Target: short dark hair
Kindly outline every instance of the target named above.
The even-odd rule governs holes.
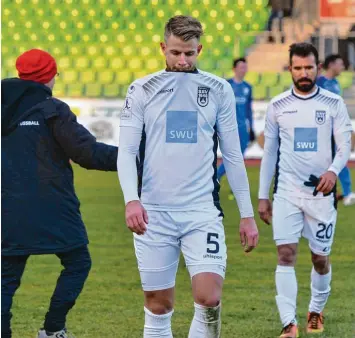
[[[238,64],[238,63],[242,62],[246,63],[247,62],[246,59],[247,58],[241,57],[240,58],[234,59],[233,64],[233,68],[235,68]]]
[[[330,54],[332,55],[328,55],[325,59],[324,64],[323,62],[323,67],[324,69],[328,69],[331,63],[332,63],[339,59],[343,59],[342,58],[340,54]]]
[[[177,15],[169,19],[165,26],[165,30],[164,37],[166,41],[171,34],[178,37],[184,41],[187,41],[194,38],[200,41],[200,38],[203,34],[203,29],[201,23],[197,19],[190,16]]]
[[[316,63],[318,66],[319,62],[319,55],[317,50],[312,44],[308,43],[293,43],[289,48],[289,60],[290,66],[292,63],[292,57],[295,55],[302,57],[306,57],[312,54],[315,56]]]

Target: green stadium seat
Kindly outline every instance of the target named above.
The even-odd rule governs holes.
[[[1,79],[5,79],[7,76],[6,77],[7,71],[5,68],[2,68],[1,71]]]
[[[120,88],[120,97],[124,97],[126,96],[129,85],[128,84],[126,85],[122,85],[118,88]]]
[[[252,85],[254,86],[259,84],[260,82],[260,74],[257,72],[248,71],[245,77],[245,81],[246,81]]]
[[[136,79],[142,78],[146,76],[151,73],[152,72],[150,72],[147,70],[140,70],[142,71],[137,71],[133,73],[133,78]]]
[[[233,57],[243,56],[247,48],[254,43],[255,38],[244,33],[250,30],[261,31],[265,27],[270,11],[264,7],[267,0],[238,0],[234,1],[220,0],[203,0],[202,6],[196,6],[196,0],[134,0],[130,2],[126,0],[50,0],[46,1],[36,0],[8,0],[3,3],[2,14],[2,54],[3,74],[14,73],[16,57],[25,50],[36,47],[46,50],[55,56],[61,76],[61,92],[65,89],[70,91],[70,95],[77,97],[80,90],[84,96],[84,89],[73,84],[89,85],[98,83],[102,86],[101,95],[105,95],[106,86],[114,85],[118,80],[119,89],[110,86],[106,97],[114,97],[125,95],[122,91],[135,77],[164,68],[164,60],[158,44],[163,38],[163,31],[167,18],[177,14],[189,13],[200,20],[206,29],[206,34],[203,38],[204,49],[198,64],[201,69],[223,76],[231,76],[231,61]],[[263,76],[261,82],[254,79],[248,82],[271,87],[279,83],[274,79],[267,79]],[[351,83],[350,78],[346,75],[339,79],[345,89]],[[97,88],[89,86],[91,93],[98,93]],[[236,37],[236,33],[240,42],[235,47]],[[281,80],[280,85],[285,85],[286,81]]]
[[[86,55],[92,58],[94,58],[98,56],[100,51],[100,48],[98,46],[94,45],[87,45],[84,52],[84,55]]]
[[[229,71],[224,72],[223,77],[226,79],[230,79],[234,77],[234,72],[233,70],[229,70]]]
[[[5,56],[9,56],[15,52],[17,51],[11,46],[5,45],[5,47],[2,43],[1,50],[1,54],[2,58],[7,57]]]
[[[3,59],[2,57],[2,62],[8,70],[16,69],[16,57],[6,57],[6,59]],[[20,54],[19,52],[18,54]]]
[[[121,57],[115,57],[109,60],[109,68],[113,70],[113,71],[118,70],[122,70],[125,64],[125,62],[123,58]]]
[[[114,77],[114,73],[110,70],[106,70],[108,71],[104,71],[98,72],[98,82],[105,85],[113,83]]]
[[[89,69],[90,65],[90,59],[88,57],[84,56],[78,56],[80,57],[76,58],[75,59],[74,65],[75,63],[75,68],[79,70],[85,70]]]
[[[225,58],[218,61],[217,64],[218,69],[224,71],[229,71],[233,66],[233,61],[232,59],[228,57],[229,58]]]
[[[92,70],[88,70],[86,71],[82,71],[80,74],[80,82],[84,84],[93,83],[95,81],[96,77],[96,73]]]
[[[216,63],[214,59],[207,57],[209,56],[205,56],[205,57],[198,60],[198,67],[202,70],[204,70],[213,72],[213,71],[216,67]]]
[[[341,74],[338,78],[339,84],[340,82],[340,86],[342,89],[346,89],[350,87],[351,87],[354,82],[354,73],[349,71],[345,71],[341,73]]]
[[[63,72],[61,72],[61,77],[64,84],[72,84],[78,81],[78,72],[75,70],[66,70]]]
[[[130,69],[134,71],[140,69],[144,68],[143,67],[143,64],[141,59],[137,57],[133,57],[133,58],[129,60],[128,64],[129,68]]]
[[[18,73],[16,69],[9,69],[5,71],[4,72],[4,77],[2,74],[2,78],[13,78],[18,77]]]
[[[53,94],[54,96],[59,98],[64,97],[65,97],[66,93],[66,88],[65,84],[56,82],[54,87]]]
[[[269,93],[268,97],[271,98],[272,98],[280,94],[284,91],[284,86],[278,85],[274,86],[267,88],[269,89]]]
[[[108,58],[100,56],[102,57],[97,57],[93,59],[93,63],[92,64],[94,68],[98,70],[102,69],[106,69],[107,67],[107,59]]]
[[[267,87],[266,87],[262,85],[258,85],[253,88],[253,98],[256,100],[262,100],[267,98]]]
[[[67,85],[67,96],[70,97],[83,97],[84,95],[84,85],[80,83],[73,83]]]
[[[260,24],[262,28],[262,24],[264,24],[264,27],[270,15],[270,12],[267,10],[262,9],[264,10],[259,10],[256,14],[256,18]]]
[[[280,77],[279,81],[280,85],[284,86],[284,87],[288,86],[289,87],[293,84],[292,79],[290,72],[282,72],[281,74],[280,72]]]
[[[128,86],[132,81],[132,73],[129,71],[121,71],[116,73],[115,82],[120,85],[126,85]]]
[[[60,57],[57,61],[58,68],[62,71],[68,69],[68,68],[72,68],[72,58],[66,56],[64,57]]]
[[[146,69],[150,72],[154,72],[163,68],[162,66],[162,62],[156,58],[150,58],[146,60],[145,65]]]
[[[265,86],[273,86],[277,84],[278,84],[278,77],[279,77],[278,73],[272,72],[265,72],[261,74],[261,84]]]
[[[66,46],[54,46],[56,47],[52,48],[49,50],[52,55],[56,58],[62,56],[67,55],[67,51],[65,47]]]
[[[74,44],[76,45],[69,46],[65,45],[65,54],[70,55],[73,57],[77,57],[83,55],[87,55],[86,49],[84,45],[78,44]]]
[[[109,98],[115,98],[119,97],[120,93],[120,89],[119,85],[115,84],[107,84],[109,85],[105,85],[103,89],[103,96]]]
[[[102,85],[99,83],[87,83],[85,87],[85,96],[90,97],[100,97],[102,92]]]

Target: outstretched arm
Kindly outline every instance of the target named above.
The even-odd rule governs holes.
[[[117,147],[108,145],[103,143],[97,142],[96,139],[87,129],[77,122],[76,116],[70,110],[69,106],[63,104],[61,107],[61,113],[48,120],[55,139],[70,159],[81,166],[87,169],[92,169],[108,171],[116,171],[117,169],[116,165],[118,149]]]

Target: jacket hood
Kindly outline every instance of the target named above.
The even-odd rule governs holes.
[[[1,130],[2,136],[8,134],[11,130],[15,128],[29,110],[41,102],[52,96],[52,92],[50,88],[40,83],[32,81],[23,80],[16,78],[12,78],[10,79],[5,79],[1,81]]]

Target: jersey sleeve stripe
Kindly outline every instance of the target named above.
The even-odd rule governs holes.
[[[214,158],[213,163],[212,162],[214,172],[212,177],[213,183],[214,188],[212,194],[213,202],[215,206],[220,212],[220,216],[224,217],[223,211],[220,204],[219,192],[220,190],[220,185],[217,178],[217,159],[218,139],[216,127],[216,125],[214,128],[215,131],[213,137],[214,146],[213,147]]]
[[[274,189],[273,193],[275,194],[277,193],[279,178],[280,172],[280,168],[279,164],[280,162],[280,158],[281,152],[280,154],[281,143],[281,139],[279,136],[279,147],[277,153],[277,158],[275,174],[274,185]]]
[[[146,144],[146,140],[145,125],[143,125],[141,143],[140,142],[139,153],[139,158],[137,158],[137,162],[138,182],[138,194],[139,198],[141,198],[141,194],[143,182],[143,173],[145,156]]]

